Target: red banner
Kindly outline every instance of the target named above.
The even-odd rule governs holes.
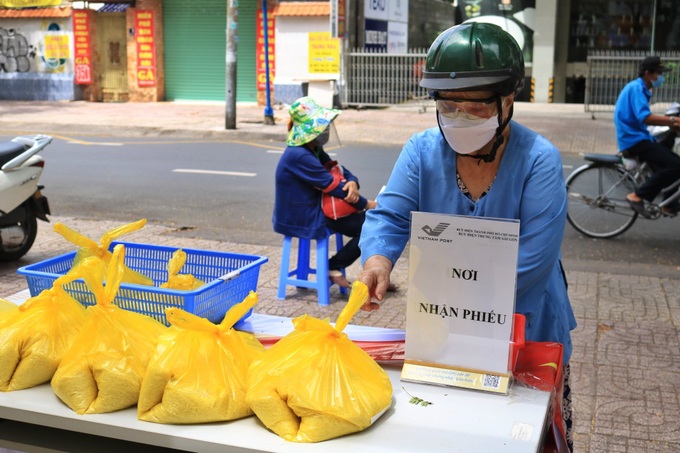
[[[331,38],[345,38],[346,30],[346,4],[345,0],[331,0],[330,3],[331,8],[330,17],[330,22]]]
[[[266,91],[266,71],[265,48],[265,39],[263,23],[263,13],[261,9],[257,12],[256,37],[257,35],[256,55],[256,66],[257,90]],[[275,21],[273,17],[268,15],[267,26],[267,33],[269,65],[269,72],[270,90],[273,86],[274,80],[274,63],[275,59],[274,55],[275,49],[274,41],[275,31]]]
[[[74,74],[75,84],[92,84],[92,79],[91,44],[89,31],[90,27],[89,16],[88,11],[84,10],[73,10],[72,13],[74,42]]]
[[[153,11],[137,10],[135,14],[136,41],[137,57],[137,78],[139,87],[152,87],[156,86],[155,43],[154,38],[154,18]]]

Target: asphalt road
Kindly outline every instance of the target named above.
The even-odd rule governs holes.
[[[274,170],[284,145],[261,142],[230,142],[187,140],[165,140],[161,138],[113,138],[74,137],[56,139],[42,154],[47,163],[41,180],[54,215],[78,218],[116,220],[127,222],[145,218],[149,221],[175,227],[178,235],[253,244],[278,245],[281,238],[271,230]],[[675,276],[680,268],[680,239],[677,233],[679,219],[664,218],[654,221],[641,219],[627,232],[615,239],[600,240],[583,237],[567,224],[562,250],[565,262],[571,269],[620,271],[659,276],[659,271]],[[401,147],[357,143],[335,148],[331,146],[328,151],[360,177],[363,194],[374,198],[388,178]],[[577,155],[563,155],[565,175],[584,162]]]
[[[145,217],[148,221],[176,227],[178,234],[245,243],[279,245],[281,239],[271,229],[271,214],[273,209],[274,171],[284,147],[269,143],[238,143],[119,138],[93,139],[89,137],[71,140],[55,139],[42,154],[46,162],[41,182],[46,188],[43,193],[48,197],[54,215],[84,218],[118,219],[130,222]],[[361,177],[362,193],[373,199],[386,181],[399,151],[397,147],[385,147],[348,145],[341,148],[329,147],[328,152]]]

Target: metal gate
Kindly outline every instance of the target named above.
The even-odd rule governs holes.
[[[650,53],[637,51],[592,51],[587,56],[588,74],[586,80],[586,88],[584,106],[586,112],[591,112],[593,117],[595,112],[613,112],[619,93],[627,83],[638,77],[639,64]],[[659,88],[654,90],[652,100],[652,109],[656,112],[662,112],[673,102],[680,102],[680,52],[656,52],[655,55],[659,55],[666,66],[673,68],[671,72],[665,74],[665,83]]]
[[[435,104],[429,98],[427,90],[420,87],[419,83],[427,53],[427,49],[413,49],[401,54],[360,51],[356,49],[348,54],[345,67],[345,85],[342,91],[342,106],[388,106],[408,102],[417,102],[424,107]]]
[[[96,15],[97,43],[100,56],[99,65],[99,74],[101,82],[102,102],[127,102],[129,97],[128,86],[126,40],[126,23],[125,12],[120,13],[100,13]]]

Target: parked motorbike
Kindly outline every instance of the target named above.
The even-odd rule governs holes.
[[[49,222],[47,215],[51,215],[47,198],[42,195],[41,190],[45,187],[38,184],[45,162],[37,153],[44,149],[52,141],[52,137],[45,135],[18,136],[9,141],[0,143],[0,262],[6,262],[18,260],[28,252],[33,244],[37,234],[37,219]]]

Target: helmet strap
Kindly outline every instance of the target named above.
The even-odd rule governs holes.
[[[514,109],[514,105],[511,105],[508,118],[503,122],[502,104],[501,96],[499,96],[497,101],[498,115],[497,115],[499,126],[496,130],[495,135],[495,140],[489,153],[481,155],[462,155],[460,156],[474,158],[478,159],[478,166],[482,161],[488,163],[494,161],[496,156],[497,151],[504,142],[505,137],[501,134],[509,123],[513,115]]]

